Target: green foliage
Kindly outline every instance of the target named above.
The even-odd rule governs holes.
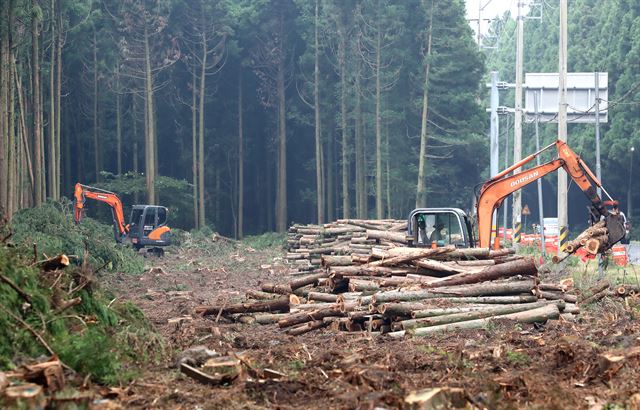
[[[517,351],[508,351],[507,350],[506,355],[507,360],[515,364],[520,364],[525,365],[530,363],[530,357],[525,353]]]
[[[139,309],[130,303],[116,304],[109,307],[109,300],[94,284],[71,296],[83,298],[81,304],[59,313],[55,313],[54,293],[61,291],[62,286],[53,291],[47,277],[39,272],[37,268],[29,267],[30,260],[21,254],[19,250],[0,247],[0,271],[31,296],[31,305],[25,304],[15,291],[4,283],[0,283],[0,369],[9,369],[26,359],[48,354],[44,347],[18,319],[22,320],[41,335],[62,361],[83,375],[90,375],[92,379],[100,383],[112,384],[125,383],[135,375],[129,369],[132,363],[141,363],[156,359],[164,353],[162,341]],[[74,285],[77,267],[68,267],[59,283]]]
[[[576,0],[571,2],[568,17],[568,72],[608,72],[608,101],[601,103],[608,105],[608,123],[601,123],[601,145],[602,179],[605,187],[614,199],[620,200],[622,209],[627,213],[627,196],[629,191],[633,197],[631,203],[638,203],[640,183],[636,175],[638,160],[638,148],[640,144],[640,101],[637,60],[640,55],[640,12],[636,2],[625,0]],[[542,19],[524,19],[524,73],[558,72],[558,35],[559,13],[558,2],[544,2],[542,9],[532,7],[530,12],[537,14],[542,10]],[[515,19],[507,12],[502,18],[492,24],[490,36],[495,38],[497,48],[486,51],[488,71],[498,70],[502,81],[513,82],[515,74]],[[595,141],[593,124],[576,124],[568,123],[569,143],[595,173]],[[569,207],[570,223],[572,227],[583,224],[587,217],[583,210],[587,201],[581,198],[583,194],[574,186],[570,192]],[[557,139],[557,125],[552,123],[540,123],[541,146],[545,145]],[[525,125],[523,131],[523,156],[534,151],[534,125]],[[501,93],[501,105],[513,106],[513,92]],[[545,180],[553,187],[557,186],[557,178],[548,176]],[[531,211],[537,216],[536,206],[532,206]],[[549,156],[544,156],[543,161],[549,160]],[[635,147],[635,154],[631,152],[631,147]],[[550,204],[544,203],[547,210]]]
[[[142,258],[135,253],[132,249],[116,243],[113,236],[113,227],[102,224],[90,218],[84,218],[81,224],[75,224],[71,210],[71,204],[67,199],[60,202],[49,201],[37,208],[24,209],[16,213],[11,222],[11,228],[14,232],[13,241],[22,245],[26,252],[35,243],[40,254],[55,255],[61,252],[74,257],[75,262],[82,263],[87,250],[89,258],[88,262],[95,267],[105,266],[108,270],[134,274],[138,274],[142,272],[144,266]]]
[[[285,246],[286,234],[282,233],[269,232],[261,235],[248,236],[242,241],[249,246],[257,250],[261,250],[269,248],[280,247]]]
[[[156,194],[158,195],[158,204],[169,208],[169,217],[168,226],[173,227],[188,228],[193,226],[193,196],[192,185],[185,180],[164,176],[158,176],[155,181]],[[96,187],[117,193],[120,197],[125,207],[125,215],[129,214],[129,207],[135,202],[140,203],[146,201],[146,181],[143,175],[130,172],[118,176],[108,172],[102,172],[102,182],[94,184]]]

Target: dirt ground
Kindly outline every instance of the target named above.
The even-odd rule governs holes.
[[[181,408],[185,409],[226,408],[360,408],[365,409],[406,407],[403,400],[410,392],[437,387],[463,387],[469,407],[486,408],[541,408],[558,409],[581,408],[632,408],[640,396],[640,329],[638,300],[607,299],[580,314],[574,321],[554,321],[542,326],[515,325],[502,322],[488,329],[454,332],[435,337],[395,340],[385,337],[371,337],[366,333],[338,333],[322,330],[295,337],[286,335],[275,325],[240,324],[214,317],[194,317],[177,324],[167,324],[168,319],[191,315],[195,306],[215,302],[227,303],[242,298],[247,289],[258,289],[262,282],[285,282],[288,278],[280,249],[255,250],[242,243],[217,241],[170,251],[162,258],[147,258],[149,268],[144,275],[136,277],[121,275],[110,278],[105,286],[120,297],[120,301],[129,300],[140,306],[167,341],[169,354],[159,366],[146,369],[141,377],[121,390],[119,400],[125,408]],[[186,348],[202,345],[223,354],[240,352],[251,369],[273,369],[283,375],[274,379],[261,379],[248,372],[229,385],[214,387],[201,384],[180,373],[175,364],[176,356]],[[604,364],[602,354],[617,358],[614,366]]]

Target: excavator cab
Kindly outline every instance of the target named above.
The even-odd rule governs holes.
[[[166,225],[168,211],[166,207],[151,205],[133,205],[129,223],[125,225],[123,206],[118,194],[98,188],[88,186],[77,183],[74,190],[74,218],[76,223],[80,223],[84,214],[86,200],[89,199],[105,203],[111,208],[115,238],[116,242],[121,243],[129,242],[138,250],[144,247],[150,247],[149,251],[160,255],[164,254],[161,247],[170,245],[170,228]]]
[[[408,226],[407,237],[409,242],[412,246],[423,247],[430,247],[435,246],[439,247],[453,245],[459,248],[468,248],[474,246],[473,233],[469,218],[463,210],[456,208],[417,208],[410,213],[408,219]]]
[[[170,244],[169,234],[170,230],[166,224],[168,211],[166,207],[151,205],[134,205],[131,212],[129,226],[129,238],[133,246],[137,249],[147,246],[153,247],[162,246],[166,246]]]

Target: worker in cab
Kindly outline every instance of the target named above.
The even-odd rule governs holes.
[[[417,219],[418,231],[418,243],[424,244],[431,243],[427,241],[430,239],[429,238],[426,231],[426,223],[425,216],[421,214],[420,214]]]
[[[434,242],[438,245],[442,244],[439,242],[444,240],[446,235],[443,231],[445,224],[441,221],[437,221],[431,234],[430,240],[430,244]]]

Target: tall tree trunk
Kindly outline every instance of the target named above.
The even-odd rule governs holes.
[[[140,167],[139,166],[139,148],[138,125],[138,118],[137,120],[138,106],[136,96],[134,93],[132,96],[132,138],[133,142],[132,163],[133,171],[136,175],[139,174]],[[135,203],[140,203],[137,190],[134,194],[134,199]]]
[[[33,113],[32,117],[33,121],[34,161],[34,206],[40,206],[43,200],[42,189],[43,185],[42,174],[43,167],[42,160],[41,117],[40,75],[39,36],[39,17],[41,12],[39,9],[38,0],[32,0],[32,18],[31,24],[32,46],[32,107]]]
[[[5,42],[5,48],[6,58],[2,70],[4,74],[5,82],[5,89],[7,93],[7,134],[8,142],[7,155],[8,165],[7,174],[8,178],[7,185],[7,214],[10,219],[15,211],[19,208],[18,200],[20,193],[18,181],[19,159],[18,153],[20,144],[16,137],[15,104],[15,97],[16,89],[14,77],[14,64],[15,59],[13,49],[13,27],[15,27],[14,10],[15,4],[14,0],[10,0],[6,10],[7,16],[6,20],[7,24]]]
[[[67,190],[71,189],[72,187],[71,162],[72,164],[71,158],[70,127],[69,110],[65,108],[65,124],[64,153],[64,185]],[[59,115],[61,110],[58,110]],[[60,141],[60,139],[57,140]]]
[[[146,124],[145,129],[145,165],[147,192],[147,204],[156,204],[155,179],[156,174],[155,153],[155,134],[154,113],[153,92],[153,76],[151,68],[151,54],[149,46],[149,35],[146,25],[144,31],[144,43],[145,53],[144,57],[145,63],[145,120]]]
[[[238,87],[238,187],[237,220],[236,239],[242,239],[244,234],[244,226],[243,228],[244,220],[244,137],[243,114],[243,101],[242,78],[242,74],[240,70],[239,74]]]
[[[279,133],[278,168],[278,182],[276,220],[276,232],[285,232],[287,228],[287,185],[286,130],[286,118],[285,89],[285,62],[283,56],[278,63],[277,80],[278,108]]]
[[[45,126],[44,115],[45,112],[44,107],[44,81],[41,69],[38,74],[40,87],[39,95],[40,109],[39,111],[40,115],[40,133],[41,158],[40,160],[42,165],[41,170],[41,195],[43,202],[47,199],[46,192],[46,154],[45,135],[44,124]],[[40,50],[40,62],[45,61],[45,54],[46,48],[42,47]]]
[[[387,124],[385,127],[385,158],[386,170],[385,174],[386,178],[386,211],[387,209],[386,217],[391,219],[392,215],[392,209],[390,177],[390,163],[389,146],[390,148],[389,139],[389,128]]]
[[[206,69],[208,49],[207,48],[207,42],[203,34],[202,45],[202,52],[201,71],[199,87],[199,156],[198,164],[199,168],[198,176],[199,180],[199,221],[198,225],[203,228],[206,224],[205,211],[205,186],[204,177],[205,171],[204,162],[204,139],[205,135],[204,122],[204,117],[205,113],[204,108],[205,99]]]
[[[8,38],[8,22],[5,15],[6,11],[4,8],[0,10],[0,24],[3,24],[0,28],[0,174],[3,174],[0,178],[0,220],[9,215],[8,208],[8,181],[7,174],[9,161],[8,160],[9,140],[8,135],[9,131],[8,124],[8,107],[7,80],[8,74],[7,70]]]
[[[341,93],[340,97],[341,115],[340,124],[342,136],[341,142],[342,148],[342,198],[343,218],[347,219],[350,218],[349,174],[349,153],[348,140],[347,117],[347,88],[346,57],[346,28],[342,26],[339,30],[339,34],[340,38],[338,47],[339,47],[338,53],[340,72],[340,81]]]
[[[376,134],[376,219],[382,219],[384,214],[383,203],[383,197],[382,152],[381,109],[381,66],[381,25],[378,19],[377,30],[376,53],[375,78],[375,91],[376,95],[375,100],[375,104],[376,116],[375,120]]]
[[[327,221],[335,221],[335,145],[335,137],[331,131],[329,137],[327,140],[327,159],[325,168],[326,170],[326,193]]]
[[[56,133],[55,124],[56,126],[55,97],[55,81],[56,77],[55,73],[56,63],[56,27],[54,15],[55,15],[55,0],[51,0],[50,6],[52,19],[50,24],[51,28],[50,64],[49,81],[49,118],[48,153],[48,190],[50,198],[57,199],[56,186],[55,182],[56,178],[56,165],[55,161],[56,155],[55,149],[56,145],[55,141]]]
[[[121,104],[120,83],[120,79],[119,60],[116,66],[116,91],[115,89],[116,97],[116,136],[117,174],[122,176],[122,140],[121,117]]]
[[[6,85],[8,96],[8,161],[7,210],[9,219],[18,208],[17,198],[20,192],[18,188],[18,144],[16,139],[15,112],[15,90],[12,67],[14,58],[11,48],[12,44],[10,31],[7,43],[8,57],[5,67]],[[9,21],[12,25],[11,13],[12,15],[13,2],[10,2],[8,12],[10,16]]]
[[[214,225],[219,227],[221,219],[221,200],[222,196],[221,189],[221,181],[222,167],[217,167],[215,170],[215,193],[214,191],[215,202]]]
[[[198,203],[199,199],[198,194],[198,166],[197,123],[197,111],[196,107],[197,101],[197,87],[196,89],[197,77],[195,64],[192,69],[192,104],[191,108],[192,110],[192,172],[193,196],[194,227],[198,229],[200,228],[199,221]]]
[[[425,69],[425,77],[423,87],[423,99],[421,121],[420,148],[418,177],[415,208],[426,207],[427,203],[426,186],[426,171],[427,149],[427,138],[428,101],[429,83],[430,61],[432,49],[433,6],[432,0],[429,14],[429,18],[427,38],[427,51]]]
[[[62,52],[64,44],[63,29],[63,22],[61,12],[62,5],[58,2],[56,17],[58,22],[57,39],[56,43],[57,53],[57,60],[56,58],[57,67],[56,110],[56,136],[55,140],[56,152],[55,158],[56,166],[56,177],[55,182],[58,199],[61,195],[61,145],[61,106],[62,84]],[[69,136],[68,132],[65,136],[65,147],[68,147],[68,140]],[[70,185],[69,184],[65,186],[69,189]],[[70,159],[67,155],[67,163]]]
[[[7,9],[3,8],[0,11],[0,111],[0,173],[3,177],[0,177],[0,221],[5,216],[9,216],[9,212],[8,195],[10,174],[8,172],[10,160],[8,151],[10,150],[9,138],[8,91],[7,83],[8,75],[7,65],[9,48],[8,45],[8,36],[9,30]]]
[[[361,118],[362,114],[360,90],[360,67],[356,67],[355,76],[356,74],[354,91],[355,95],[354,125],[355,135],[355,156],[356,200],[356,210],[357,218],[364,219],[365,217],[364,206],[365,198],[364,193],[365,189],[364,182],[363,148]]]
[[[93,34],[93,115],[93,136],[94,160],[95,180],[100,182],[100,156],[99,133],[99,127],[98,94],[99,90],[98,83],[98,70],[97,47],[97,40],[95,28],[94,27]]]
[[[31,200],[29,201],[25,201],[24,205],[26,206],[31,204],[35,195],[35,184],[34,167],[31,160],[31,154],[28,142],[28,132],[26,122],[26,100],[20,77],[19,77],[15,61],[12,61],[13,76],[14,76],[18,100],[18,109],[20,113],[18,128],[20,131],[20,137],[18,143],[22,146],[21,150],[23,155],[27,176],[29,177],[30,189],[33,195],[29,195]]]
[[[315,149],[316,171],[316,191],[317,213],[317,224],[324,224],[324,212],[325,206],[324,202],[323,177],[323,158],[321,134],[321,124],[319,86],[320,81],[319,58],[320,54],[319,37],[319,4],[320,0],[316,0],[315,5],[315,26],[314,41],[315,45],[314,52],[314,103],[315,125]]]

